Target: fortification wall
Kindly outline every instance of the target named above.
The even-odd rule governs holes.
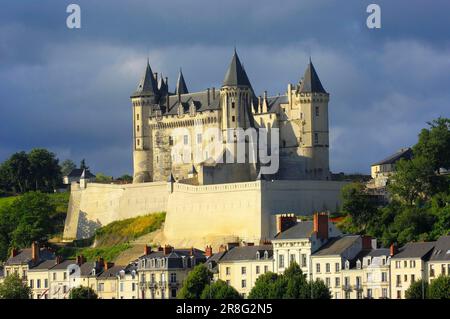
[[[68,212],[65,223],[64,238],[66,240],[87,238],[93,235],[96,229],[113,221],[144,215],[156,212],[166,211],[168,198],[167,183],[161,182],[150,183],[119,185],[88,183],[87,189],[81,189],[74,184],[72,188]]]

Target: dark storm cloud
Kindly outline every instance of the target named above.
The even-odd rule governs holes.
[[[446,1],[433,1],[432,5],[422,1],[245,1],[241,0],[215,1],[76,1],[82,8],[82,30],[68,30],[65,25],[67,1],[50,1],[3,1],[0,15],[0,87],[2,123],[0,127],[0,161],[15,151],[39,146],[51,148],[62,158],[87,158],[94,170],[116,175],[131,171],[131,125],[129,96],[139,79],[148,55],[154,70],[168,76],[172,88],[181,65],[190,90],[201,90],[213,85],[219,87],[235,43],[255,90],[259,93],[266,89],[272,94],[284,93],[288,82],[296,83],[301,77],[310,54],[324,85],[331,94],[330,111],[331,133],[331,163],[333,171],[368,171],[369,164],[402,147],[414,143],[418,131],[428,121],[440,115],[449,116],[449,88],[450,49],[448,36],[450,4]],[[382,6],[382,30],[368,30],[365,25],[367,5],[374,2]]]

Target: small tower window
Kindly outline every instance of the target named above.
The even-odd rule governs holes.
[[[235,122],[235,116],[232,116],[232,122]]]
[[[184,145],[188,145],[188,135],[184,135]]]
[[[173,146],[173,137],[171,136],[169,136],[169,145],[172,146]]]
[[[315,115],[318,116],[319,116],[319,108],[317,105],[315,108]]]
[[[314,133],[314,143],[317,144],[318,144],[318,133]]]
[[[138,138],[137,140],[137,146],[141,145],[140,144],[140,140]]]
[[[197,143],[200,144],[202,143],[202,135],[203,134],[199,133],[197,135]]]
[[[138,113],[136,116],[138,121],[140,117]]]
[[[137,126],[137,132],[141,131],[140,130],[140,126],[138,124]]]
[[[235,102],[232,102],[231,105],[234,110],[235,107]]]

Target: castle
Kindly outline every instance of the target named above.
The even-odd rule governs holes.
[[[335,211],[340,204],[340,190],[345,183],[330,180],[328,108],[329,96],[322,85],[311,59],[302,78],[296,85],[288,84],[285,95],[269,97],[266,90],[262,96],[257,96],[235,50],[220,89],[210,88],[200,92],[190,93],[181,69],[174,93],[170,91],[167,79],[153,72],[148,61],[144,74],[131,98],[133,114],[133,158],[134,164],[133,185],[110,185],[81,182],[72,187],[64,234],[66,240],[90,237],[95,229],[112,221],[159,211],[167,211],[162,241],[179,246],[193,245],[197,247],[231,241],[256,242],[272,238],[276,233],[274,214],[282,213],[311,214],[316,211]]]

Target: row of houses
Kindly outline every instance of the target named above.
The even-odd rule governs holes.
[[[167,245],[154,250],[146,245],[142,256],[124,267],[101,260],[87,262],[82,255],[73,260],[63,260],[47,248],[40,247],[35,242],[31,248],[20,251],[13,250],[11,256],[5,264],[3,271],[4,277],[15,272],[32,288],[32,297],[38,299],[58,299],[67,298],[72,288],[82,285],[90,287],[98,294],[99,298],[112,299],[167,299],[176,298],[187,275],[197,264],[204,264],[214,273],[214,280],[220,279],[232,286],[243,296],[247,297],[259,276],[268,272],[283,273],[292,262],[297,263],[309,280],[321,279],[329,288],[334,299],[388,298],[403,299],[411,283],[422,278],[429,282],[441,275],[450,275],[450,236],[444,236],[433,242],[421,242],[409,243],[398,249],[394,244],[387,248],[379,248],[376,239],[367,236],[342,234],[324,213],[317,213],[311,221],[300,221],[293,215],[277,215],[278,234],[273,240],[258,245],[231,243],[221,246],[215,254],[209,245],[204,251],[195,248],[177,249]]]

